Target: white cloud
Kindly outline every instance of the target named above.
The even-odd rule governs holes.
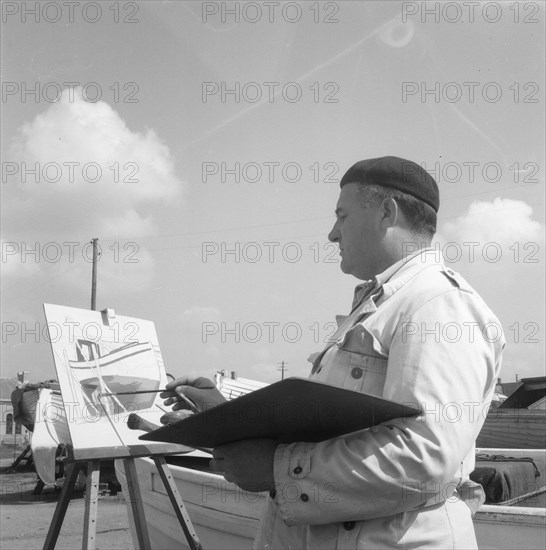
[[[140,205],[148,206],[150,200],[165,201],[173,199],[182,190],[182,182],[175,176],[173,160],[168,149],[151,129],[144,133],[132,132],[116,112],[104,102],[85,102],[77,92],[71,102],[69,93],[64,93],[61,100],[31,122],[23,125],[14,139],[8,156],[9,170],[16,171],[14,175],[5,174],[6,183],[19,192],[16,196],[27,208],[39,202],[42,208],[35,208],[38,214],[47,206],[62,212],[74,226],[98,225],[91,220],[104,221],[118,217],[129,209],[136,209]],[[32,173],[37,167],[38,175]],[[50,227],[54,225],[49,217]]]
[[[134,209],[130,209],[124,212],[120,212],[113,215],[104,221],[103,226],[104,235],[114,235],[119,239],[135,239],[156,234],[156,228],[153,220],[151,216],[140,216]]]
[[[171,203],[181,195],[183,183],[175,174],[173,159],[168,148],[151,128],[141,132],[130,130],[116,111],[102,100],[95,103],[83,100],[80,89],[65,90],[60,100],[19,129],[5,158],[2,184],[5,200],[4,221],[10,228],[10,237],[22,247],[24,243],[58,243],[64,252],[59,262],[73,262],[64,243],[74,242],[78,252],[84,248],[91,238],[98,237],[103,247],[119,246],[122,257],[126,243],[157,234],[156,222],[151,213],[154,204]],[[116,283],[121,276],[125,283],[116,285],[121,293],[141,290],[151,282],[154,271],[154,258],[139,247],[138,262],[121,262],[112,251],[108,262],[104,257],[100,267],[102,283]],[[77,289],[83,278],[88,280],[89,262],[83,262],[81,268],[72,269],[66,282]],[[23,275],[27,267],[11,259],[7,273]],[[37,169],[37,176],[31,172]]]
[[[442,227],[439,233],[439,242],[459,242],[472,241],[481,243],[494,242],[501,244],[542,240],[544,232],[544,228],[540,223],[532,219],[532,207],[522,201],[502,198],[497,198],[490,202],[475,201],[471,204],[466,214],[451,222],[446,222]]]
[[[510,263],[516,270],[520,263],[534,264],[539,262],[543,255],[544,229],[543,225],[532,218],[533,212],[532,207],[522,201],[509,199],[497,198],[490,202],[473,201],[466,213],[455,220],[443,224],[437,234],[433,245],[437,250],[441,250],[446,261],[456,266],[461,263],[472,264],[476,268],[484,264],[489,266],[501,263],[505,269]]]

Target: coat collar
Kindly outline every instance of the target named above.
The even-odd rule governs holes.
[[[444,267],[443,259],[439,250],[435,249],[431,247],[427,247],[407,256],[390,266],[385,270],[371,279],[360,284],[355,287],[354,296],[352,306],[353,310],[367,298],[373,295],[375,297],[384,296],[386,298],[391,296],[413,277],[423,270],[433,266],[439,266]]]

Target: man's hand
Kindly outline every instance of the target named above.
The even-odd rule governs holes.
[[[244,490],[254,492],[271,491],[275,489],[273,464],[275,451],[278,443],[271,439],[254,439],[245,440],[216,447],[213,451],[213,459],[210,463],[210,471],[222,472],[226,480],[234,483]]]
[[[169,425],[173,424],[190,416],[194,414],[188,410],[180,410],[166,413],[160,417],[160,422],[165,425]]]
[[[207,378],[201,377],[194,378],[190,377],[181,377],[166,384],[165,390],[160,395],[161,398],[165,399],[164,404],[167,406],[173,405],[173,411],[177,411],[183,409],[190,409],[195,408],[198,412],[202,412],[217,405],[226,401],[213,382]]]

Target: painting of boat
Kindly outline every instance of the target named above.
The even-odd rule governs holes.
[[[535,377],[531,378],[523,378],[521,386],[497,407],[491,406],[482,429],[477,440],[477,445],[481,447],[499,448],[546,449],[546,377]]]
[[[43,304],[48,327],[52,327],[51,347],[56,371],[62,394],[64,411],[67,419],[73,455],[75,460],[112,459],[123,456],[150,456],[156,453],[166,454],[187,452],[188,448],[180,445],[140,441],[137,433],[126,425],[130,414],[136,412],[148,421],[157,424],[161,416],[167,411],[157,390],[166,386],[167,378],[154,324],[150,321],[118,315],[112,310],[94,311],[49,304]]]
[[[136,342],[128,344],[102,355],[99,346],[95,343],[82,340],[77,340],[77,347],[78,359],[69,361],[72,376],[76,382],[80,384],[89,405],[98,404],[103,398],[110,397],[112,410],[118,414],[124,410],[137,411],[151,408],[157,396],[153,392],[159,388],[161,379],[160,368],[156,360],[154,351],[150,342]],[[85,348],[90,349],[89,358],[85,357],[81,351]],[[147,390],[151,392],[146,394],[133,393]],[[103,395],[120,393],[124,395]],[[100,412],[100,408],[96,406],[96,410]]]

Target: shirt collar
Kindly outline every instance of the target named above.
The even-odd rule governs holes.
[[[353,309],[375,290],[383,289],[383,292],[387,297],[393,294],[411,278],[418,272],[431,265],[443,265],[443,259],[439,250],[431,247],[427,247],[406,256],[397,262],[393,264],[372,279],[363,282],[355,287],[353,303]]]

